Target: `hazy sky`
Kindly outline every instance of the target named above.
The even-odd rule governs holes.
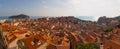
[[[116,16],[120,15],[120,0],[0,0],[0,15],[5,16],[13,15],[17,14],[21,14],[21,13],[33,16],[57,16],[66,15],[81,16],[93,16],[95,21],[96,20],[98,20],[96,19],[100,16],[105,16],[103,15],[110,17]]]

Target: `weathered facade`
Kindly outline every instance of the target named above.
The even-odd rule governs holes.
[[[1,49],[7,49],[8,47],[8,45],[5,37],[2,31],[2,28],[0,23],[0,45]]]

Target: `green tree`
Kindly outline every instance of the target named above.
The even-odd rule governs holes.
[[[105,32],[110,32],[114,29],[113,28],[109,28],[105,30],[103,31]]]
[[[85,44],[81,43],[78,43],[76,49],[86,49],[85,46],[86,48]]]
[[[76,49],[100,49],[99,45],[95,43],[90,43],[86,44],[81,43],[77,44]]]

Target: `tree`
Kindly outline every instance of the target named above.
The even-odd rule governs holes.
[[[82,43],[78,43],[76,47],[76,49],[87,49],[85,48],[86,46],[86,45]]]
[[[89,44],[78,43],[76,47],[76,49],[100,49],[99,45],[98,45],[95,43],[87,43]]]
[[[103,31],[105,32],[110,32],[114,29],[113,28],[109,28],[105,30]]]
[[[120,24],[119,23],[116,27],[116,28],[120,28]]]

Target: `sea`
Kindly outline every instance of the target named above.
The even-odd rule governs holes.
[[[77,18],[81,19],[81,20],[94,21],[92,16],[74,16]],[[7,18],[10,16],[0,16],[0,20],[6,19],[4,20],[9,20],[11,18]],[[30,16],[31,19],[35,19],[42,18],[44,16]]]

